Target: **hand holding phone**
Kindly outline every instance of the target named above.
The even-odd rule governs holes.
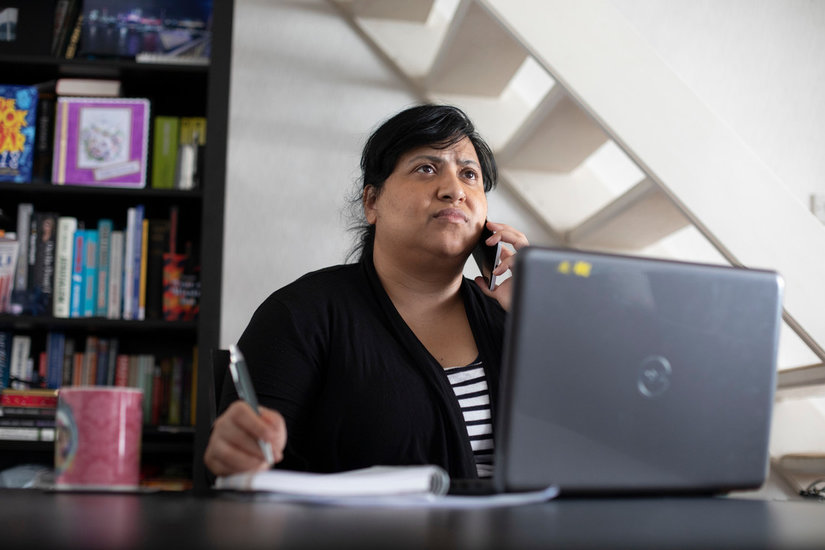
[[[482,276],[489,290],[494,290],[496,285],[496,277],[493,273],[493,271],[500,261],[502,243],[498,242],[493,246],[486,245],[486,240],[494,233],[487,228],[485,220],[480,239],[473,250],[472,255],[478,266]]]

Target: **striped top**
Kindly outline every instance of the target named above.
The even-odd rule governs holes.
[[[451,367],[444,370],[456,395],[463,414],[475,459],[478,477],[485,478],[492,477],[494,444],[489,392],[486,377],[481,361],[477,360],[469,365],[460,367]]]

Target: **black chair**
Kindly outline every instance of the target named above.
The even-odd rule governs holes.
[[[198,420],[195,437],[194,476],[194,489],[196,494],[201,495],[208,494],[215,478],[208,470],[202,460],[208,441],[212,426],[217,416],[217,412],[220,402],[223,387],[229,368],[229,351],[224,349],[213,349],[210,354],[208,365],[204,361],[204,374],[210,382],[206,397],[203,401],[206,413],[200,411],[201,407],[199,405]]]
[[[211,352],[213,391],[212,399],[210,399],[210,404],[213,408],[210,416],[212,423],[215,420],[220,402],[222,394],[223,385],[226,378],[229,367],[230,358],[229,351],[225,349],[216,349]]]

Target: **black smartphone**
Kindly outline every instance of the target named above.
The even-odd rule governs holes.
[[[494,233],[486,227],[486,221],[479,240],[473,250],[472,255],[478,266],[482,276],[487,284],[488,289],[493,290],[496,284],[496,277],[492,273],[494,268],[499,264],[502,244],[500,241],[494,246],[489,246],[484,242]]]

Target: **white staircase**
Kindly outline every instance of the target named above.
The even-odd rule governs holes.
[[[466,110],[495,151],[501,167],[502,185],[523,201],[561,243],[573,247],[779,270],[785,280],[784,327],[781,338],[780,385],[825,383],[825,238],[825,228],[726,124],[716,117],[658,56],[608,0],[331,0],[366,40],[383,56],[424,100],[457,104]]]

